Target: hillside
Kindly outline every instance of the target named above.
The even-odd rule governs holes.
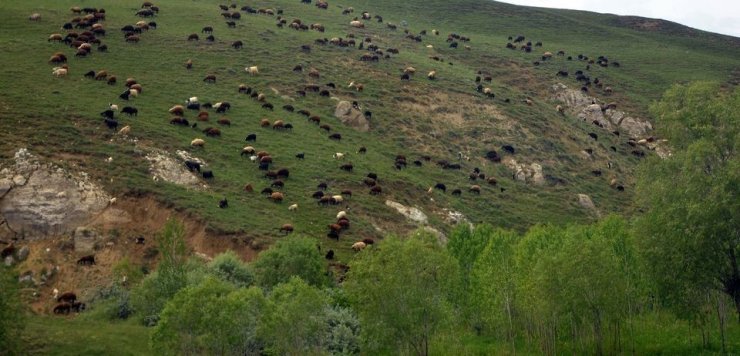
[[[258,1],[236,6],[281,10],[282,15],[241,13],[233,28],[227,26],[216,1],[168,1],[152,19],[157,25],[139,34],[139,42],[127,42],[119,29],[137,23],[137,5],[102,0],[91,4],[66,1],[3,2],[0,8],[7,18],[2,25],[3,85],[0,89],[0,163],[10,167],[20,147],[71,172],[86,172],[112,196],[127,202],[125,209],[131,215],[147,219],[140,209],[156,200],[158,209],[171,209],[202,225],[207,236],[237,241],[250,250],[263,248],[282,235],[278,228],[289,222],[298,235],[320,237],[324,246],[338,250],[340,260],[347,257],[352,241],[414,229],[418,226],[385,204],[386,199],[419,208],[428,215],[429,225],[443,232],[450,228],[449,211],[460,212],[473,224],[484,223],[521,230],[538,223],[587,222],[612,212],[631,214],[633,171],[640,158],[633,151],[656,154],[645,147],[629,145],[630,133],[618,127],[619,135],[578,118],[583,108],[556,99],[551,87],[559,82],[578,92],[583,83],[575,80],[577,69],[603,84],[589,87],[586,96],[569,95],[582,106],[593,97],[601,104],[613,103],[624,115],[651,121],[646,107],[673,83],[700,80],[731,81],[740,65],[739,40],[685,28],[679,25],[584,12],[531,8],[484,1],[332,1],[326,10],[295,1]],[[73,17],[70,6],[105,7],[105,36],[98,36],[108,49],[77,58],[74,48],[47,39]],[[176,150],[205,161],[216,178],[200,181],[206,189],[187,188],[154,176],[148,156],[159,151],[185,168]],[[245,144],[270,153],[274,161],[270,169],[288,168],[283,203],[275,203],[259,192],[273,183],[241,151]],[[197,112],[186,110],[185,117],[198,128],[172,126],[168,109],[195,95],[201,103],[229,102],[232,108],[221,115],[211,108],[208,122],[196,121]],[[363,111],[372,111],[368,133],[343,125],[333,114],[339,100],[357,101]],[[357,46],[365,37],[390,57],[368,62],[359,60],[368,50],[316,43],[316,39],[347,38],[352,33]],[[116,113],[119,128],[131,126],[128,136],[108,128],[99,114],[111,103],[138,108],[137,117]],[[320,182],[328,182],[329,192],[353,191],[339,206],[321,207],[312,196]],[[324,237],[338,210],[350,210],[353,224],[337,241]],[[281,109],[285,104],[309,111],[342,137],[340,142],[301,115]],[[69,74],[55,78],[48,60],[55,51],[68,55]],[[126,78],[134,78],[144,88],[138,97],[120,100]],[[509,36],[521,36],[534,44],[531,53],[506,48]],[[114,86],[82,76],[89,71],[105,70],[118,79]],[[326,31],[296,30],[288,26],[293,19],[325,25]],[[376,173],[383,193],[374,196],[362,181],[369,172]],[[240,83],[265,96],[273,110],[238,90]],[[259,125],[261,119],[291,123],[293,130],[274,130]],[[329,98],[309,91],[304,98],[296,92],[314,84],[329,92]],[[491,90],[494,98],[475,91],[478,72]],[[577,58],[580,53],[592,59],[606,55],[611,65],[604,67]],[[370,12],[363,28],[353,28],[349,22],[364,11]],[[452,49],[447,39],[452,33],[471,39]],[[145,222],[123,236],[153,234]],[[597,210],[581,207],[578,194],[588,194]],[[476,167],[496,184],[468,178]],[[208,137],[200,131],[208,127],[220,128],[221,137]],[[397,155],[405,155],[408,165],[399,169],[393,166]],[[441,169],[438,160],[461,165],[460,169]],[[417,68],[408,81],[400,79],[404,68]],[[193,138],[204,138],[205,148],[190,147]],[[214,42],[206,41],[205,26],[213,26]],[[447,192],[426,190],[438,183],[446,184]],[[363,92],[347,87],[351,81],[364,84]],[[244,67],[257,66],[260,74],[250,76]],[[486,158],[491,150],[501,157],[500,163]],[[249,133],[257,134],[257,142],[244,142]],[[480,195],[469,191],[472,184],[480,184]],[[288,20],[283,27],[276,26],[278,15]],[[216,75],[216,83],[203,82],[206,75]],[[227,197],[229,208],[221,209],[217,203]],[[29,14],[40,13],[40,21],[28,21]],[[339,166],[352,162],[353,171],[343,171]],[[566,105],[564,116],[555,111],[556,105]],[[342,162],[332,157],[337,151],[346,155]],[[540,59],[545,52],[566,54]],[[215,123],[224,118],[231,120],[228,127]],[[311,68],[319,71],[319,79],[308,75]],[[254,187],[252,194],[242,190],[246,183]],[[426,79],[429,71],[436,71],[435,81]],[[191,58],[194,66],[189,71],[183,64]],[[231,48],[236,40],[243,41],[243,48]],[[199,41],[187,41],[192,33],[199,35]],[[299,64],[305,69],[299,74],[292,69]],[[568,71],[568,77],[556,76],[557,71]],[[652,136],[649,130],[634,141]],[[406,38],[405,30],[420,40]],[[351,6],[355,12],[341,14]],[[287,208],[298,203],[296,212]]]

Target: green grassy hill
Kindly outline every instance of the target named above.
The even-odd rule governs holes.
[[[237,5],[281,9],[289,24],[295,17],[307,24],[322,23],[326,33],[276,27],[276,16],[243,13],[235,28],[228,28],[216,1],[164,1],[156,18],[157,28],[141,33],[139,43],[126,43],[119,28],[140,21],[132,2],[29,1],[0,3],[4,19],[0,33],[3,84],[0,88],[0,160],[9,160],[20,146],[62,165],[89,171],[113,194],[136,196],[148,195],[203,219],[213,231],[266,239],[280,236],[278,229],[284,222],[294,224],[297,234],[322,237],[328,245],[347,253],[350,241],[414,227],[384,203],[387,199],[418,206],[428,214],[432,225],[445,231],[444,208],[461,212],[473,222],[522,229],[536,223],[590,222],[595,216],[578,205],[577,193],[589,194],[601,212],[630,213],[632,172],[639,159],[629,154],[625,136],[613,136],[575,118],[558,116],[548,88],[559,80],[575,89],[580,85],[572,78],[556,78],[557,70],[585,70],[586,62],[558,57],[534,67],[542,52],[563,50],[568,55],[606,56],[621,63],[620,68],[592,66],[590,73],[615,89],[610,98],[595,90],[591,93],[635,115],[647,115],[647,105],[675,82],[698,80],[735,81],[740,63],[740,39],[706,33],[663,21],[571,11],[531,8],[479,0],[443,1],[332,1],[327,11],[295,1],[256,1]],[[206,161],[216,177],[203,192],[152,180],[145,155],[147,149],[184,150]],[[53,33],[67,33],[59,27],[73,17],[70,6],[104,7],[107,53],[95,51],[88,57],[76,58],[72,48],[46,39]],[[211,126],[222,116],[232,121],[219,138],[205,138],[200,130],[170,125],[168,108],[196,95],[203,102],[230,101],[232,109],[223,116],[212,110],[210,123],[198,122],[199,129]],[[274,167],[290,169],[283,204],[275,204],[258,193],[271,183],[255,165],[239,155],[247,133],[257,133],[256,149],[269,151],[275,159]],[[308,84],[323,84],[336,83],[331,96],[356,102],[372,112],[371,131],[365,134],[344,126],[333,115],[337,101],[312,93],[300,98],[295,92]],[[501,150],[501,145],[514,145],[518,163],[541,162],[549,182],[541,187],[512,180],[512,170],[485,159],[485,153],[493,148],[507,159],[511,155]],[[358,60],[367,51],[313,43],[318,38],[346,37],[351,32],[358,42],[367,36],[382,49],[397,48],[400,53],[372,64]],[[136,106],[139,117],[118,116],[121,126],[130,125],[137,144],[108,129],[99,115],[111,103]],[[355,193],[341,208],[320,208],[311,196],[318,182],[327,182],[333,194],[349,188]],[[336,212],[348,205],[352,210],[352,228],[343,235],[341,245],[323,237]],[[287,104],[310,111],[342,135],[342,141],[329,140],[326,133],[300,115],[280,109]],[[500,183],[495,187],[482,183],[481,195],[470,194],[468,174],[475,166]],[[69,76],[61,78],[52,77],[48,58],[58,50],[69,56]],[[506,49],[507,37],[521,35],[544,44],[528,53]],[[129,76],[143,85],[143,94],[127,103],[118,98]],[[265,94],[276,110],[264,110],[258,102],[236,91],[239,83]],[[475,92],[477,71],[491,73],[494,100]],[[401,153],[411,162],[426,154],[433,159],[422,166],[394,169],[394,158]],[[368,172],[377,173],[384,194],[371,197],[362,180]],[[258,126],[261,118],[290,122],[295,129],[282,133]],[[104,70],[119,78],[114,86],[82,77],[85,72]],[[456,161],[460,151],[470,154],[460,171],[439,169],[435,160]],[[348,23],[363,11],[382,16],[384,23],[366,19],[364,29],[353,29]],[[343,172],[331,154],[346,151],[355,171]],[[472,38],[453,50],[445,40],[450,32]],[[292,70],[298,64],[321,71],[320,80]],[[400,80],[401,71],[409,66],[417,68],[418,72],[408,83]],[[447,184],[448,192],[427,194],[427,188],[439,182]],[[625,183],[626,192],[618,192],[608,185],[612,176]],[[404,28],[414,34],[428,30],[421,42],[405,39]],[[213,26],[214,43],[204,41],[203,26]],[[191,148],[190,141],[199,136],[208,141],[203,149]],[[366,89],[359,93],[346,86],[352,81],[363,83]],[[243,67],[258,65],[261,74],[250,77]],[[594,149],[593,160],[581,159],[581,149]],[[223,197],[229,198],[229,209],[219,209],[216,204]],[[208,73],[218,76],[215,85],[202,82]],[[244,41],[243,50],[229,47],[234,40]],[[436,70],[438,80],[426,80],[426,72]],[[257,189],[252,194],[241,191],[248,182]],[[27,19],[35,11],[43,17],[36,23]],[[449,195],[453,188],[463,189],[461,198]],[[190,33],[199,33],[200,41],[186,41]],[[182,64],[192,58],[193,70],[186,70]],[[600,178],[589,173],[596,168],[605,172]],[[360,146],[368,147],[366,156],[356,153]],[[356,9],[352,15],[341,14],[348,6]],[[313,48],[307,54],[299,49],[306,43]],[[599,141],[592,140],[587,133],[599,132]],[[287,211],[293,202],[299,205],[298,211]],[[388,29],[387,22],[399,25],[399,30]],[[304,151],[305,161],[293,157]],[[194,111],[185,116],[195,123]]]

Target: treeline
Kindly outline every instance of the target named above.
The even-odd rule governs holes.
[[[389,236],[352,257],[346,276],[328,268],[315,240],[298,236],[283,238],[248,265],[231,252],[220,255],[210,262],[188,258],[181,225],[171,220],[157,239],[161,259],[157,270],[147,275],[126,261],[119,263],[114,273],[127,276],[128,285],[114,285],[102,291],[88,314],[112,319],[135,318],[152,328],[150,344],[157,354],[459,354],[472,353],[469,340],[487,340],[485,354],[522,352],[600,354],[662,352],[646,346],[641,333],[656,333],[678,318],[698,332],[697,347],[684,352],[740,351],[740,274],[737,258],[740,254],[740,160],[736,157],[740,142],[740,89],[728,90],[710,82],[673,87],[651,110],[674,152],[666,159],[648,158],[640,168],[636,193],[638,213],[632,220],[612,215],[590,225],[539,225],[521,233],[483,225],[475,227],[457,226],[444,241],[422,231],[405,237]],[[646,317],[667,314],[672,318],[646,323]]]

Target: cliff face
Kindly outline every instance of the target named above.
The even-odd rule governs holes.
[[[109,203],[111,197],[84,173],[72,173],[54,165],[42,163],[25,149],[19,149],[14,156],[14,165],[0,168],[0,238],[14,238],[31,240],[51,236],[64,234],[73,231],[78,226],[103,211]]]

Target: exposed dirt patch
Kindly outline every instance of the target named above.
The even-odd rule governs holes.
[[[144,266],[150,270],[154,270],[158,260],[154,238],[169,218],[176,218],[184,223],[187,245],[191,253],[211,257],[228,250],[234,250],[244,261],[251,261],[256,257],[259,251],[251,247],[252,239],[245,236],[216,234],[207,230],[206,224],[191,216],[171,209],[158,202],[153,197],[120,198],[86,225],[96,230],[101,237],[96,243],[95,259],[97,265],[89,266],[80,266],[75,263],[81,254],[74,251],[72,236],[64,236],[46,240],[29,242],[30,252],[29,257],[17,267],[21,274],[31,271],[37,283],[41,274],[58,266],[59,271],[45,283],[39,283],[38,290],[39,296],[31,304],[32,310],[39,313],[50,313],[55,303],[52,297],[52,291],[56,288],[62,293],[68,291],[74,291],[82,301],[89,299],[97,289],[110,283],[114,277],[112,271],[114,266],[122,260],[127,259],[135,266]],[[145,238],[145,244],[136,244],[135,239],[140,236]]]

